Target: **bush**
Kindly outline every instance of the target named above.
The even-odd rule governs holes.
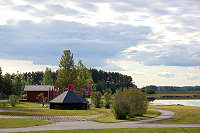
[[[129,113],[129,107],[128,103],[130,102],[126,101],[129,99],[126,97],[127,93],[124,93],[125,89],[124,91],[120,90],[117,90],[115,94],[114,93],[113,102],[113,106],[112,104],[113,108],[113,111],[116,118],[117,119],[126,119]]]
[[[43,107],[44,107],[44,103],[48,100],[47,96],[46,98],[43,93],[41,93],[37,95],[36,99],[41,102]]]
[[[16,95],[10,95],[9,98],[9,102],[12,107],[13,107],[18,103],[18,99],[17,99]]]
[[[94,91],[91,95],[91,101],[93,105],[97,108],[100,108],[102,103],[101,98],[102,97],[102,93],[99,91],[95,92]]]
[[[105,104],[105,108],[108,109],[110,108],[111,100],[111,95],[112,97],[111,93],[106,92],[105,94],[104,92],[104,98]]]
[[[129,94],[131,98],[131,103],[130,112],[128,116],[131,117],[140,116],[144,114],[145,113],[146,113],[148,105],[148,101],[145,92],[144,94],[141,90],[137,89],[129,89]]]
[[[147,95],[140,90],[136,88],[129,88],[128,90],[126,89],[121,90],[117,90],[115,94],[114,93],[113,104],[113,110],[114,114],[116,117],[116,119],[126,119],[128,117],[132,118],[138,115],[140,115],[144,114],[147,110],[148,102],[146,96]]]

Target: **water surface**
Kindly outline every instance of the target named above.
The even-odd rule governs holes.
[[[196,106],[200,107],[200,100],[198,99],[199,100],[187,99],[185,100],[155,100],[152,102],[151,103],[155,105],[177,105],[178,104],[188,106]]]

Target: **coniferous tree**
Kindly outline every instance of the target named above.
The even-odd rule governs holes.
[[[4,84],[2,94],[3,94],[8,97],[8,95],[9,95],[13,94],[13,90],[14,86],[12,81],[11,76],[10,74],[6,73],[3,78],[3,82]]]
[[[53,81],[51,69],[47,67],[46,70],[43,75],[42,85],[53,85]]]
[[[93,105],[97,108],[101,108],[102,102],[102,98],[101,100],[102,94],[100,91],[96,91],[98,92],[93,92],[91,96],[91,101]]]
[[[111,102],[111,95],[112,97],[111,93],[105,92],[104,95],[105,108],[108,108],[106,109],[110,108]]]
[[[88,69],[83,65],[81,60],[79,60],[77,70],[77,76],[76,80],[77,84],[76,82],[78,88],[84,88],[86,84],[94,84],[92,77]]]
[[[21,78],[20,74],[18,74],[15,76],[14,83],[14,89],[13,87],[14,91],[13,89],[15,95],[20,95],[22,91],[22,85]]]
[[[60,88],[64,88],[68,87],[69,84],[74,84],[76,79],[76,68],[74,64],[73,54],[69,51],[71,50],[65,50],[64,52],[63,50],[63,54],[60,61],[58,73],[56,83]]]
[[[4,87],[3,81],[2,70],[0,66],[0,97],[4,96],[3,95],[3,91]]]
[[[33,79],[29,77],[27,77],[27,80],[25,84],[28,85],[33,85]]]

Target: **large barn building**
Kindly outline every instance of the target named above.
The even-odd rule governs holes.
[[[49,101],[56,97],[56,94],[57,90],[54,86],[46,85],[25,85],[24,91],[27,92],[27,101],[35,102],[38,101],[36,98],[38,94],[43,93],[44,96],[48,98],[48,102]]]
[[[87,101],[83,98],[79,96],[76,92],[72,91],[64,91],[64,92],[52,100],[50,102],[50,109],[56,109],[71,110],[87,110]]]

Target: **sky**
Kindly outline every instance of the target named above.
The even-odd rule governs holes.
[[[18,73],[36,71],[44,71],[46,67],[50,67],[54,71],[58,69],[59,62],[64,50],[69,50],[73,53],[76,65],[78,60],[82,60],[84,65],[88,68],[95,68],[99,70],[118,72],[131,76],[138,87],[142,87],[147,85],[170,86],[191,86],[200,85],[200,0],[105,0],[13,0],[0,0],[0,66],[4,74],[7,73]]]

